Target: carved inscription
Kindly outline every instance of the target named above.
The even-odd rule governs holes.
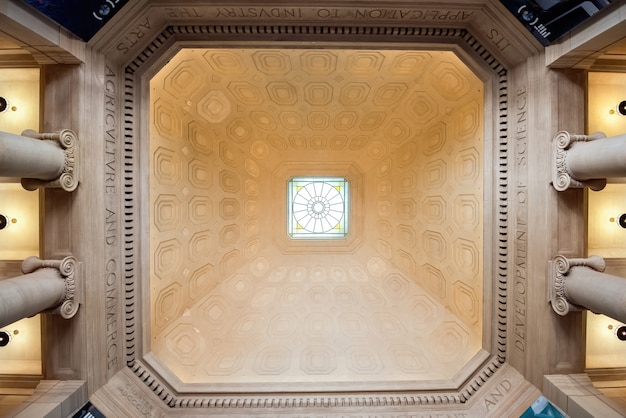
[[[128,53],[134,45],[138,43],[148,32],[151,28],[149,18],[147,17],[142,21],[132,30],[126,34],[122,41],[117,44],[117,50],[121,51],[124,54]]]
[[[500,400],[504,399],[505,395],[511,390],[512,386],[511,382],[508,380],[504,380],[498,384],[495,389],[491,391],[485,396],[484,401],[486,409],[489,411],[494,407],[495,407]]]
[[[106,262],[105,266],[106,276],[106,300],[105,304],[106,320],[106,355],[107,369],[114,369],[118,362],[117,355],[118,346],[117,341],[117,291],[116,287],[117,277],[117,266],[115,258],[109,258]]]
[[[217,8],[215,17],[221,18],[224,17],[267,18],[302,18],[302,9],[298,8],[258,8],[254,7],[242,8],[234,8],[229,7],[225,8]]]
[[[497,29],[493,28],[487,33],[487,38],[501,51],[503,51],[508,47],[510,46],[509,42],[506,39],[503,34],[500,33]]]
[[[116,194],[115,175],[116,139],[117,120],[116,109],[116,96],[117,92],[115,74],[107,66],[105,69],[105,114],[104,118],[105,134],[105,194]]]
[[[369,20],[373,19],[392,20],[439,20],[462,21],[467,20],[474,12],[460,11],[440,10],[419,10],[413,9],[409,10],[395,9],[356,9],[354,17],[357,19]]]
[[[421,21],[432,20],[459,21],[465,21],[471,18],[475,12],[464,10],[418,9],[374,8],[274,8],[252,7],[217,7],[212,17],[218,18],[284,18],[298,19],[302,18],[309,19],[350,19],[354,20]]]
[[[153,407],[148,400],[144,399],[143,395],[136,390],[132,385],[126,384],[125,386],[121,386],[117,387],[118,390],[123,397],[143,416],[151,416],[152,411]]]
[[[516,200],[515,239],[515,248],[514,255],[515,271],[513,287],[514,328],[514,347],[521,352],[525,352],[526,342],[527,294],[527,260],[528,204],[527,139],[527,95],[526,88],[521,88],[516,90],[515,103],[515,146],[516,180],[515,190]]]
[[[119,257],[119,212],[118,207],[119,203],[118,188],[118,165],[117,158],[118,148],[117,83],[117,77],[114,71],[106,65],[105,71],[104,94],[105,98],[104,109],[104,157],[105,161],[104,168],[104,191],[105,215],[104,224],[105,270],[104,274],[105,280],[105,303],[106,367],[109,375],[118,370],[118,353],[120,348],[118,331],[118,314],[119,310],[118,295],[118,281],[120,268]]]
[[[200,10],[196,8],[180,7],[166,7],[164,10],[166,15],[171,18],[199,17],[204,17]]]
[[[212,19],[219,23],[225,20],[260,19],[283,21],[288,20],[296,21],[301,20],[307,21],[316,20],[341,20],[361,22],[365,21],[380,22],[414,22],[419,21],[442,22],[466,22],[474,17],[474,11],[453,9],[412,9],[390,8],[336,8],[294,7],[164,7],[162,11],[164,16],[171,19],[200,20],[205,23]],[[146,17],[124,36],[116,45],[117,51],[124,55],[130,52],[152,29],[150,18]],[[500,39],[493,38],[494,42],[499,48],[504,49],[508,44]]]

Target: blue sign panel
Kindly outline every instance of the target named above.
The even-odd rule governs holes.
[[[83,407],[72,416],[72,418],[106,418],[105,415],[100,412],[96,407],[91,404],[91,402],[87,402]]]
[[[129,0],[22,0],[38,10],[85,41],[91,39]]]
[[[542,44],[546,46],[612,3],[615,0],[500,0],[507,8]]]

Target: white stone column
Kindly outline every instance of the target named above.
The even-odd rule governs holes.
[[[75,273],[77,265],[75,257],[67,257],[61,260],[42,260],[36,257],[29,257],[21,264],[24,275],[0,281],[0,328],[26,317],[32,316],[44,311],[50,311],[54,313],[60,313],[64,318],[69,319],[75,315],[79,306],[75,299]]]
[[[605,266],[604,259],[598,256],[592,256],[588,258],[579,258],[569,259],[559,255],[550,262],[550,278],[549,282],[550,300],[553,310],[560,315],[565,315],[571,311],[586,309],[599,314],[603,314],[623,323],[626,323],[626,279],[624,278],[603,273]]]
[[[73,191],[78,185],[76,158],[78,141],[76,136],[71,130],[64,130],[57,133],[48,133],[40,134],[31,130],[23,131],[21,136],[0,131],[0,176],[7,177],[22,177],[22,186],[28,190],[34,190],[39,187],[60,187],[68,191]]]
[[[605,187],[607,178],[626,176],[626,134],[607,138],[603,133],[596,133],[592,135],[574,135],[564,131],[560,131],[553,137],[553,162],[552,183],[556,190],[563,191],[569,188],[578,188],[589,187],[593,190],[600,190]]]

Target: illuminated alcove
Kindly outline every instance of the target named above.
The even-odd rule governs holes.
[[[40,222],[40,193],[23,190],[18,179],[0,177],[0,215],[4,215],[8,221],[6,228],[0,229],[0,262],[2,266],[0,280],[12,277],[21,273],[19,267],[22,260],[30,256],[39,256]],[[6,108],[0,114],[0,131],[7,132],[18,135],[25,129],[39,129],[39,110],[40,72],[39,68],[1,68],[0,73],[0,94],[6,101]],[[8,345],[0,348],[0,375],[17,375],[38,376],[42,374],[41,332],[40,315],[30,318],[26,318],[2,328],[12,337]]]

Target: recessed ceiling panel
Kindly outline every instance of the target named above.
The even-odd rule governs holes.
[[[183,49],[151,80],[150,273],[150,348],[156,359],[183,383],[225,385],[305,383],[450,381],[482,348],[483,244],[483,84],[452,52],[387,50],[225,49]],[[290,180],[322,178],[347,182],[344,198],[344,236],[339,239],[294,239],[288,202],[306,188],[291,189]],[[321,214],[328,208],[320,201],[307,202],[307,213]]]

